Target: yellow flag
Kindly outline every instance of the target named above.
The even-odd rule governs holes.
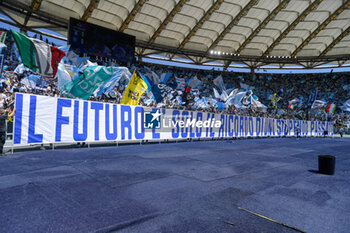
[[[141,96],[145,91],[147,89],[147,85],[136,71],[134,73],[131,78],[124,93],[123,97],[120,103],[120,104],[131,105],[138,105]]]

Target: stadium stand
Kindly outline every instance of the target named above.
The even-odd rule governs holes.
[[[255,74],[230,72],[198,70],[151,64],[139,63],[131,69],[136,69],[149,79],[172,86],[172,90],[167,97],[158,103],[152,95],[143,94],[140,100],[142,106],[193,110],[217,113],[226,113],[245,116],[255,116],[286,119],[332,121],[337,121],[340,126],[349,121],[349,112],[341,108],[350,97],[349,81],[350,77],[349,73],[287,74]],[[7,35],[4,66],[1,83],[3,98],[2,102],[4,107],[13,106],[14,92],[32,93],[58,97],[63,96],[59,91],[58,82],[59,76],[54,79],[41,77],[33,81],[27,81],[37,73],[20,66],[20,57],[10,33]],[[130,78],[130,72],[129,77],[120,79],[106,93],[92,94],[89,100],[110,102],[119,104]],[[195,78],[196,81],[190,90],[190,94],[184,101],[183,94],[186,86],[190,86]],[[249,99],[246,105],[241,104],[244,96],[236,94],[249,92]],[[331,112],[327,111],[327,106],[334,104],[336,108]],[[321,100],[321,106],[313,106],[314,100]],[[262,103],[258,107],[251,100],[253,98]],[[317,89],[317,96],[311,102],[309,97],[314,94]],[[75,65],[82,67],[88,61]],[[167,80],[162,79],[166,74],[170,76]]]
[[[300,232],[323,233],[350,232],[350,159],[349,155],[350,109],[350,0],[0,0],[0,50],[0,233],[25,232],[72,232],[201,233]]]

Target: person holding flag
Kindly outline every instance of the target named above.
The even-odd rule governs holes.
[[[190,86],[186,86],[181,98],[182,98],[182,103],[183,101],[185,108],[190,102],[191,98],[190,94],[191,88]]]
[[[276,92],[271,98],[270,106],[271,105],[276,111],[277,109],[277,104],[280,100],[282,97],[280,97]]]
[[[241,100],[242,105],[246,107],[247,108],[251,105],[252,101],[251,98],[252,100],[252,91],[247,91],[245,94],[245,95]]]
[[[142,78],[140,74],[136,71],[135,71],[130,80],[127,86],[120,104],[129,105],[138,105],[139,103],[140,98],[145,91],[146,91],[148,87],[146,83]]]
[[[10,117],[10,118],[14,117],[15,111],[15,109],[11,110],[10,114],[9,111],[10,110],[3,108],[5,107],[0,107],[0,156],[4,155],[3,150],[4,145],[6,141],[7,123],[8,118]]]

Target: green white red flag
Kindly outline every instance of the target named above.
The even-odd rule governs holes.
[[[40,40],[34,38],[30,38],[23,34],[15,31],[11,30],[12,35],[14,39],[20,54],[23,64],[27,67],[33,71],[38,73],[44,76],[54,78],[57,72],[58,65],[61,60],[65,55],[65,53],[59,49],[44,42]]]
[[[326,108],[326,112],[329,113],[334,113],[336,108],[336,105],[334,104],[329,104]]]

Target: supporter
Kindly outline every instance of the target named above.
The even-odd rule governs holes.
[[[343,137],[344,131],[344,127],[340,127],[339,132],[341,137]]]
[[[300,136],[301,129],[300,128],[298,124],[295,130],[295,132],[297,136],[298,139]]]
[[[9,111],[10,110],[3,108],[5,107],[0,107],[0,155],[4,155],[3,150],[4,145],[6,141],[7,124],[7,120],[10,116],[11,119],[14,115],[15,111],[14,108],[8,115]]]
[[[349,120],[349,113],[342,112],[340,107],[350,96],[349,90],[342,87],[349,85],[350,74],[346,73],[306,74],[255,74],[215,71],[196,70],[151,64],[135,64],[136,69],[153,80],[158,79],[165,73],[172,73],[167,83],[173,87],[173,91],[166,96],[161,103],[156,103],[151,92],[143,94],[139,103],[142,106],[192,110],[219,113],[225,113],[243,116],[250,116],[288,119],[311,120],[337,120],[343,123]],[[5,56],[4,69],[0,82],[0,106],[6,108],[13,104],[15,92],[31,93],[56,97],[64,97],[57,86],[58,79],[40,78],[41,84],[31,82],[28,78],[35,73],[23,67],[19,69],[20,62],[11,36],[7,36],[6,43],[7,47]],[[116,82],[115,86],[109,92],[91,96],[88,100],[97,101],[102,101],[119,104],[128,83],[128,79],[122,78]],[[309,96],[317,89],[317,99],[336,104],[336,111],[327,115],[324,108],[311,109],[312,103],[307,103]],[[244,98],[236,103],[225,101],[225,92],[228,96],[236,88],[238,92],[245,92]],[[184,96],[186,84],[194,77],[203,82]],[[221,74],[224,84],[223,88],[216,86],[213,81]],[[259,101],[262,105],[253,106],[252,99]],[[214,89],[218,90],[220,97],[215,96]],[[289,102],[294,101],[291,108]]]

